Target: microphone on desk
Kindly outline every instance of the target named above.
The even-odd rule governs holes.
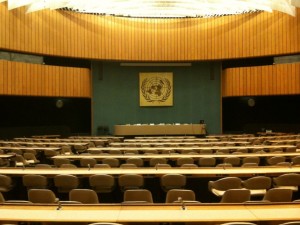
[[[186,208],[185,204],[182,198],[183,197],[178,197],[178,202],[182,203],[181,204],[182,211],[183,210],[187,209]]]
[[[91,167],[89,163],[88,165],[88,169],[90,172]]]
[[[159,164],[158,162],[155,166],[156,171],[158,168],[158,164]]]
[[[59,199],[57,199],[58,206],[56,210],[60,210],[62,207],[61,203]]]

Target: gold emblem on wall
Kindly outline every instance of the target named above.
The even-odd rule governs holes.
[[[163,73],[140,73],[139,76],[139,80],[140,100],[140,106],[172,106],[173,104],[173,73],[169,72],[165,72]]]

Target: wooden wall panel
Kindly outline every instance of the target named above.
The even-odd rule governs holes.
[[[222,97],[237,96],[247,96],[270,95],[283,95],[300,94],[300,63],[295,64],[281,64],[269,66],[249,67],[233,68],[227,69],[223,71],[222,86]]]
[[[71,97],[91,97],[91,84],[90,71],[89,69],[51,66],[6,61],[4,60],[0,60],[0,95],[9,95],[32,96],[48,96]]]
[[[269,13],[259,13],[211,18],[153,19],[128,18],[82,14],[66,11],[53,11],[47,10],[26,14],[24,7],[8,11],[6,3],[0,3],[0,16],[1,20],[0,33],[0,48],[36,54],[94,59],[136,61],[183,61],[225,59],[296,53],[300,52],[299,38],[300,40],[300,8],[297,12],[298,16],[294,17],[279,12]]]

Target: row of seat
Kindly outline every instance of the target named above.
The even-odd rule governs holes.
[[[123,148],[117,149],[112,149],[104,147],[99,149],[88,148],[84,146],[76,146],[74,151],[71,146],[61,146],[56,150],[52,149],[37,150],[39,149],[21,149],[17,148],[11,149],[0,149],[0,154],[9,153],[13,153],[21,155],[24,153],[32,153],[36,155],[41,151],[43,151],[45,156],[52,156],[62,154],[72,154],[76,152],[76,154],[84,153],[103,154],[101,155],[107,154],[111,155],[112,154],[123,154],[128,155],[133,154],[137,155],[138,154],[232,154],[255,153],[280,152],[297,152],[297,146],[286,146],[288,147],[279,146],[275,148],[269,148],[266,146],[263,148],[251,148],[251,146],[248,148],[237,148],[239,149],[222,148],[214,149],[216,148],[204,149],[164,149],[164,147],[158,149],[154,148],[144,150],[142,149],[132,149],[128,148],[122,149]]]
[[[52,204],[56,203],[77,204],[99,204],[101,201],[98,196],[97,192],[91,189],[73,189],[69,191],[68,196],[68,200],[61,201],[55,194],[52,190],[48,189],[29,189],[27,193],[29,199],[25,200],[5,200],[5,199],[0,191],[0,203],[22,203],[26,202],[31,203],[37,203]],[[197,201],[194,191],[186,189],[172,189],[166,192],[166,196],[165,203],[181,203],[183,207],[187,203],[200,203],[200,201]],[[122,204],[130,204],[153,203],[153,199],[151,191],[144,189],[132,189],[124,191]],[[221,198],[220,203],[251,203],[251,195],[250,190],[244,189],[229,189],[224,192]],[[264,195],[261,201],[255,201],[255,203],[262,202],[260,203],[277,202],[292,202],[292,190],[288,189],[278,188],[272,188],[267,191]],[[294,201],[299,203],[299,200]]]
[[[300,174],[292,173],[288,173],[272,178],[265,176],[254,176],[244,180],[238,177],[226,177],[215,180],[210,180],[208,183],[208,190],[216,196],[223,196],[226,191],[230,189],[245,189],[250,191],[251,196],[263,196],[269,189],[274,188],[288,189],[298,193],[298,186],[300,186]],[[110,193],[116,188],[117,184],[122,192],[131,189],[137,189],[144,188],[145,185],[144,176],[137,174],[124,174],[117,177],[117,182],[114,176],[107,174],[95,174],[88,177],[88,183],[89,187],[98,193]],[[58,193],[68,193],[73,189],[77,189],[81,187],[80,179],[76,176],[72,175],[56,175],[53,179],[53,184]],[[187,176],[180,174],[166,174],[160,177],[160,186],[162,190],[166,192],[172,189],[184,189],[187,185]],[[22,185],[28,189],[46,189],[51,187],[49,178],[42,175],[22,175]],[[7,192],[13,189],[14,185],[13,179],[9,176],[5,175],[0,175],[0,192]]]
[[[54,203],[81,204],[96,204],[100,203],[99,197],[96,191],[89,189],[73,189],[68,192],[68,201],[60,201],[52,190],[48,189],[28,189],[28,200],[5,200],[3,196],[0,191],[0,203],[16,203],[29,201],[27,202],[32,203]],[[128,190],[125,190],[123,196],[123,203],[129,204],[134,203],[153,203],[153,199],[151,191],[144,189],[132,189]],[[166,203],[174,203],[183,201],[187,201],[197,203],[196,199],[195,194],[192,190],[180,189],[172,189],[167,192],[166,197]]]
[[[292,173],[288,174],[283,174],[277,177],[272,178],[265,176],[256,176],[243,180],[237,177],[229,177],[221,178],[217,180],[208,182],[208,187],[210,191],[216,196],[221,197],[229,190],[237,190],[235,191],[241,194],[240,199],[242,199],[259,196],[264,196],[264,200],[270,200],[267,195],[266,198],[266,193],[273,188],[283,190],[285,190],[281,192],[277,191],[279,193],[277,197],[278,201],[291,201],[293,196],[293,192],[298,192],[298,188],[300,185],[300,174]]]
[[[171,164],[175,164],[175,166],[190,165],[206,167],[213,167],[221,163],[230,164],[233,166],[249,165],[248,163],[252,163],[251,166],[257,166],[263,164],[267,165],[286,164],[290,163],[294,165],[300,165],[300,156],[289,158],[282,156],[275,156],[266,158],[266,163],[261,162],[261,158],[256,156],[251,156],[242,158],[231,156],[233,157],[226,157],[222,159],[217,159],[214,157],[202,157],[196,160],[191,157],[184,157],[178,158],[174,160],[169,160],[166,158],[152,158],[146,161],[145,159],[133,157],[131,158],[127,158],[123,163],[129,164],[133,164],[138,167],[142,167],[146,164],[149,164],[150,167],[156,166],[158,164],[167,164],[171,162]],[[79,161],[79,165],[82,167],[93,167],[100,162],[103,164],[107,164],[111,167],[118,167],[122,165],[119,159],[115,158],[106,158],[99,160],[91,157],[85,158],[81,158]],[[71,160],[67,158],[54,158],[53,161],[54,166],[59,167],[63,164],[71,164]]]

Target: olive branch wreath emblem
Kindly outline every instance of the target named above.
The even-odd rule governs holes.
[[[160,78],[160,79],[163,83],[166,89],[166,91],[162,97],[161,99],[156,99],[158,100],[151,99],[151,96],[147,92],[146,86],[149,81],[149,79],[145,78],[147,79],[144,79],[141,85],[141,91],[145,99],[149,102],[153,102],[157,101],[160,102],[164,102],[169,98],[171,91],[171,84],[169,80],[165,78]]]

